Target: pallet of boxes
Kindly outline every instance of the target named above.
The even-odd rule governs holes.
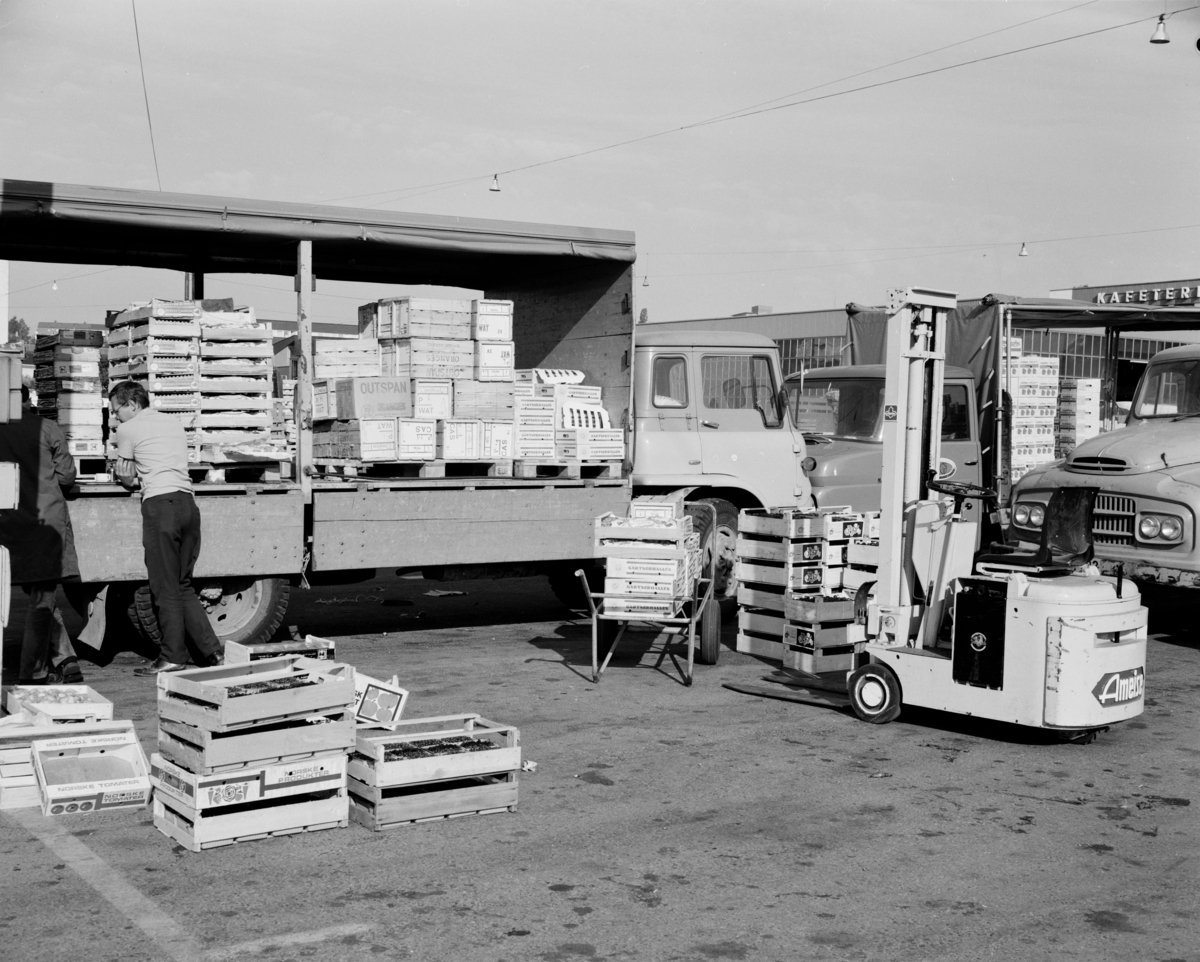
[[[1099,435],[1103,430],[1101,391],[1101,380],[1097,378],[1060,378],[1059,383],[1056,428],[1056,457],[1066,457],[1082,442]]]
[[[529,478],[543,476],[580,477],[586,463],[589,477],[619,477],[625,453],[624,430],[611,425],[610,417],[604,406],[601,386],[584,384],[585,376],[581,371],[543,368],[517,370],[516,397],[514,403],[516,476]]]
[[[130,380],[140,383],[147,391],[151,408],[174,416],[182,421],[187,439],[189,463],[200,462],[199,420],[200,416],[199,370],[200,308],[194,301],[155,300],[108,315],[109,384]],[[109,455],[115,457],[115,433],[110,425]]]
[[[1009,478],[1012,484],[1035,466],[1055,459],[1056,440],[1055,411],[1059,389],[1059,358],[1030,355],[1010,356],[1005,361],[1011,411]]]
[[[75,462],[77,481],[109,481],[103,437],[105,414],[105,386],[108,362],[103,330],[61,329],[37,338],[32,359],[35,366],[35,387],[39,415],[57,422],[66,439],[68,452]]]
[[[269,837],[344,827],[348,824],[347,757],[355,742],[355,671],[350,665],[298,655],[288,655],[158,675],[159,750],[151,757],[151,779],[154,786],[153,817],[156,828],[188,849],[196,851]]]
[[[808,509],[743,509],[739,519],[736,572],[738,580],[739,628],[736,648],[741,652],[779,661],[784,667],[813,674],[852,669],[865,638],[863,626],[855,624],[854,593],[874,570],[866,566],[864,546],[874,536],[877,554],[878,513],[858,513],[844,508]]]

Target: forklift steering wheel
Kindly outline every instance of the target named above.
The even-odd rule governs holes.
[[[973,498],[985,501],[998,501],[998,495],[994,490],[967,482],[946,480],[938,480],[935,474],[931,469],[926,484],[930,489],[938,492],[952,495],[958,502],[964,499]]]

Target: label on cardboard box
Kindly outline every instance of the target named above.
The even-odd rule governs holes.
[[[412,417],[412,397],[410,380],[400,377],[352,377],[336,380],[336,417],[343,419],[369,419],[407,417]]]
[[[471,337],[477,341],[486,342],[512,342],[513,336],[513,322],[511,314],[499,314],[490,313],[473,315],[471,325]]]

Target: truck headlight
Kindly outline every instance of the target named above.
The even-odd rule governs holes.
[[[1023,526],[1028,524],[1030,513],[1028,505],[1018,504],[1014,511],[1014,520],[1016,524]]]
[[[1139,533],[1142,538],[1147,540],[1157,538],[1161,529],[1161,523],[1159,519],[1153,516],[1143,516],[1139,523]]]
[[[1029,510],[1029,522],[1032,527],[1041,527],[1045,519],[1045,508],[1040,505],[1032,505]]]
[[[1182,535],[1183,527],[1181,519],[1171,516],[1165,516],[1161,519],[1159,536],[1164,540],[1171,541],[1179,540]]]

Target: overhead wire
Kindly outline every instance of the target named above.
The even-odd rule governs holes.
[[[776,103],[780,98],[687,124],[572,153],[490,173],[403,188],[332,198],[333,202],[392,194],[405,194],[369,206],[380,206],[425,195],[469,183],[530,170],[635,144],[677,133],[831,99],[937,74],[1125,28],[1156,19],[1157,14],[1069,36],[983,56],[906,75],[782,104]],[[918,58],[942,50],[1001,32],[997,30],[880,67],[870,69],[840,80],[828,82],[809,89],[813,90]],[[1084,3],[1050,15],[1045,15],[1011,26],[1016,27],[1088,5]],[[1194,4],[1175,12],[1196,9],[1200,4]]]
[[[158,190],[162,193],[162,185],[158,162],[146,81],[136,10],[136,0],[131,0],[131,5],[133,12],[133,19],[142,85],[155,171]]]

